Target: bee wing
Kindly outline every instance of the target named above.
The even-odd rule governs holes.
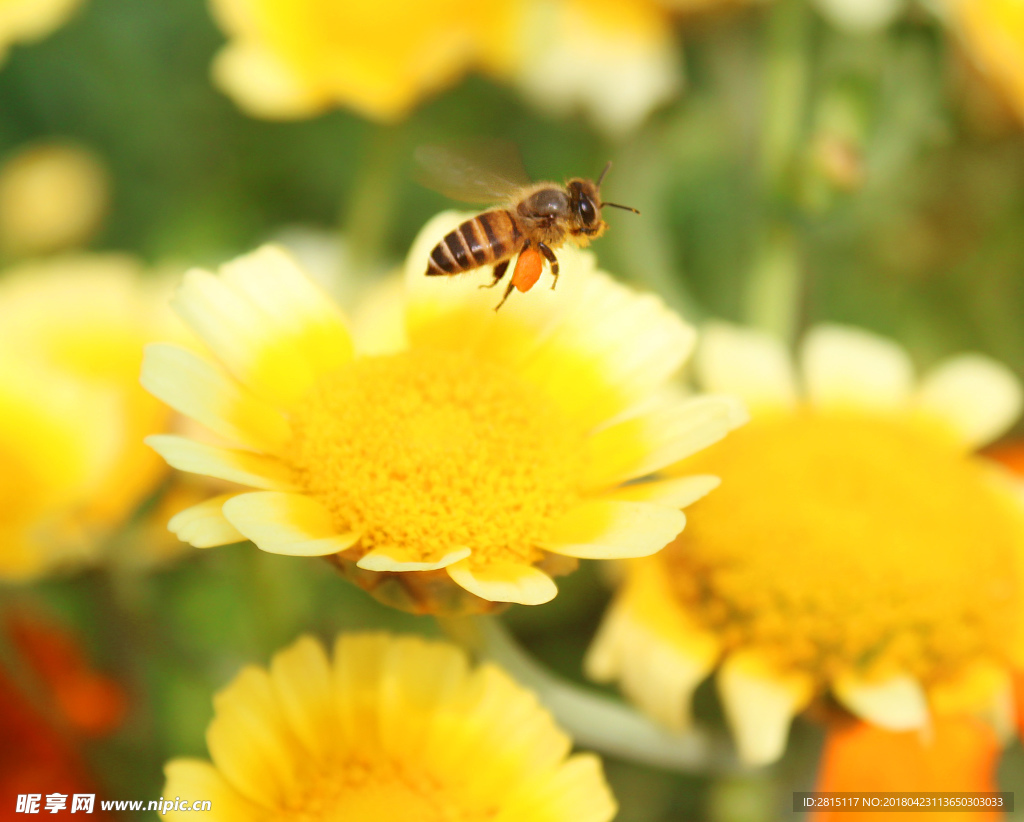
[[[451,198],[462,202],[490,204],[508,199],[522,187],[531,183],[524,169],[517,150],[512,144],[499,141],[493,141],[470,146],[453,148],[433,145],[420,146],[415,153],[418,182]]]

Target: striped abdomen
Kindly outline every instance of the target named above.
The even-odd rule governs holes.
[[[506,259],[521,250],[524,238],[511,214],[506,210],[491,210],[464,222],[456,229],[448,234],[432,249],[426,275],[449,275],[463,272]]]

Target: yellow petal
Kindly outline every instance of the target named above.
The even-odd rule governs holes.
[[[340,552],[352,546],[360,537],[354,533],[338,533],[326,508],[308,496],[270,491],[240,494],[226,502],[223,509],[225,516],[233,526],[261,549],[268,552],[298,556],[321,556]]]
[[[225,822],[263,822],[272,818],[267,809],[256,804],[233,788],[217,769],[206,761],[180,758],[169,761],[165,767],[166,782],[162,795],[173,802],[175,797],[181,797],[193,801],[197,799],[209,800],[219,819]],[[168,820],[189,819],[193,813],[171,811],[165,815]]]
[[[674,539],[685,527],[686,517],[679,509],[642,502],[603,500],[592,500],[577,505],[554,525],[550,537],[541,547],[559,554],[581,558],[608,559],[647,556],[658,551]]]
[[[358,567],[366,570],[382,572],[401,572],[438,570],[449,566],[470,556],[472,550],[468,548],[462,548],[448,553],[433,562],[414,561],[402,558],[403,552],[399,549],[377,548],[364,555],[357,563]]]
[[[557,593],[557,587],[549,576],[535,567],[523,564],[505,563],[490,563],[485,567],[473,569],[471,557],[446,567],[447,572],[453,581],[468,591],[485,600],[499,602],[512,602],[527,605],[538,605],[550,601]]]
[[[343,317],[334,303],[303,271],[289,252],[280,246],[267,245],[225,264],[219,269],[223,279],[257,308],[267,320],[268,326],[277,337],[290,341],[316,376],[333,371],[352,358],[353,344]]]
[[[306,117],[316,113],[324,107],[324,101],[317,96],[268,50],[237,40],[224,47],[216,56],[213,65],[214,81],[221,89],[233,98],[236,104],[250,115],[263,118],[284,120]]]
[[[852,675],[846,675],[833,682],[832,689],[838,700],[855,715],[882,728],[894,731],[903,731],[921,728],[927,724],[929,714],[925,695],[919,683],[909,676],[899,675],[882,680],[868,680]]]
[[[721,484],[721,479],[712,475],[692,475],[669,479],[662,479],[633,483],[619,488],[607,494],[608,499],[653,503],[674,508],[685,508],[707,495]]]
[[[724,661],[717,675],[718,690],[742,760],[751,765],[764,765],[776,761],[784,752],[792,719],[809,701],[813,693],[813,683],[809,676],[795,673],[782,674],[774,671],[753,653],[733,653]]]
[[[207,744],[213,762],[235,789],[248,798],[268,807],[282,806],[289,795],[295,790],[300,774],[299,763],[301,759],[297,741],[290,730],[267,673],[262,669],[251,666],[246,668],[214,698],[215,716],[207,730]]]
[[[195,420],[226,439],[266,452],[277,452],[291,436],[288,423],[278,410],[253,396],[212,363],[192,351],[171,344],[151,344],[146,346],[141,381],[146,390],[179,412]]]
[[[193,269],[186,273],[183,283],[172,300],[172,305],[181,318],[191,327],[234,377],[258,396],[278,407],[290,407],[306,393],[316,380],[313,368],[303,357],[294,340],[280,333],[267,315],[224,279],[202,269]]]
[[[588,441],[591,463],[588,487],[599,488],[646,475],[679,462],[723,438],[728,432],[747,421],[746,410],[732,397],[703,396],[696,398],[655,404],[636,416],[627,418],[598,431]]]
[[[702,328],[695,358],[695,370],[701,387],[709,393],[735,395],[752,409],[789,408],[796,402],[797,393],[795,376],[790,355],[782,341],[762,332],[721,323],[710,323]]]
[[[289,726],[313,757],[322,758],[329,754],[337,734],[337,725],[334,707],[330,663],[320,642],[307,635],[274,656],[270,669],[272,683]]]
[[[923,380],[918,397],[918,406],[925,413],[943,420],[969,448],[975,448],[993,441],[1006,431],[1020,416],[1024,396],[1019,380],[1010,370],[989,358],[977,355],[961,355],[945,362],[929,373]]]
[[[691,705],[693,693],[714,667],[720,652],[720,644],[715,636],[692,625],[681,612],[671,614],[671,625],[657,626],[671,632],[671,637],[638,621],[631,611],[627,596],[616,601],[605,618],[585,659],[584,666],[587,675],[598,681],[620,680],[623,692],[645,713],[673,730],[684,731],[691,722]]]
[[[178,470],[209,476],[262,489],[289,490],[293,488],[290,470],[278,461],[262,455],[216,447],[173,435],[152,435],[144,441],[164,458],[170,466]]]
[[[909,398],[913,381],[913,368],[908,355],[900,346],[888,340],[858,329],[829,325],[823,325],[811,330],[805,338],[801,354],[801,361],[806,390],[811,401],[818,406],[881,409],[897,409],[905,406]]]
[[[519,787],[498,812],[493,822],[520,822],[527,819],[572,820],[576,822],[611,822],[619,808],[604,778],[600,757],[592,754],[576,754],[560,766],[554,775],[544,774]]]
[[[225,517],[222,510],[225,503],[234,497],[233,493],[215,497],[186,509],[173,516],[168,523],[168,530],[175,534],[179,539],[198,548],[206,548],[240,542],[246,539]]]

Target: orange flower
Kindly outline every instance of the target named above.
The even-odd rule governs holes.
[[[815,790],[823,792],[952,792],[988,792],[997,790],[994,775],[1000,749],[999,740],[989,724],[973,718],[961,717],[936,717],[928,731],[893,732],[862,722],[840,725],[829,733]],[[993,813],[987,811],[956,813],[886,813],[886,822],[898,822],[903,819],[921,822],[933,817],[948,822],[993,819]],[[814,815],[814,822],[855,822],[859,819],[873,820],[877,814],[870,812],[828,811]]]

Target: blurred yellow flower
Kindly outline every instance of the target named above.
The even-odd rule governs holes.
[[[206,732],[212,762],[182,758],[167,763],[164,797],[207,798],[220,822],[274,822],[278,820],[336,820],[508,822],[611,822],[617,806],[605,782],[599,758],[591,754],[570,755],[571,742],[532,695],[491,663],[472,668],[463,652],[448,643],[378,633],[339,635],[331,661],[318,641],[305,636],[275,656],[268,670],[250,665],[214,698],[215,715]],[[168,821],[194,815],[171,811]]]
[[[159,289],[142,282],[138,265],[129,258],[113,254],[61,258],[22,265],[7,272],[0,282],[0,451],[5,466],[0,486],[0,530],[4,534],[0,554],[0,578],[24,578],[42,574],[59,566],[95,558],[102,539],[125,519],[159,482],[166,469],[141,442],[144,436],[166,429],[169,411],[142,390],[137,379],[144,342],[169,334],[169,316]]]
[[[390,0],[338,2],[334,0],[211,0],[212,10],[230,39],[213,66],[216,82],[250,115],[272,118],[306,117],[339,105],[350,107],[369,117],[385,121],[400,117],[422,98],[453,84],[469,70],[481,66],[498,67],[510,58],[510,32],[517,31],[521,2],[483,3],[466,0]]]
[[[717,440],[744,418],[734,400],[710,397],[683,399],[665,393],[666,383],[690,354],[695,333],[653,296],[640,296],[595,270],[593,256],[574,249],[561,250],[562,276],[557,290],[540,289],[495,313],[493,293],[477,287],[491,278],[489,270],[453,279],[424,277],[429,250],[465,216],[446,212],[430,222],[418,236],[406,263],[405,334],[385,352],[381,338],[374,339],[375,356],[353,355],[355,345],[339,312],[280,248],[269,246],[223,266],[219,274],[191,270],[173,304],[214,355],[210,359],[167,344],[148,347],[142,382],[154,394],[232,443],[216,448],[179,437],[151,437],[150,442],[175,468],[230,480],[260,490],[216,498],[174,517],[169,526],[183,539],[202,548],[248,538],[265,551],[299,556],[330,555],[376,595],[412,610],[489,609],[494,602],[544,603],[558,592],[549,574],[572,569],[576,559],[649,555],[665,546],[685,525],[680,508],[710,490],[714,478],[685,478],[623,487]],[[393,337],[392,312],[377,310]]]
[[[1020,119],[1024,117],[1024,2],[1020,0],[946,0],[954,25],[959,31],[974,62],[994,86],[1001,91]]]
[[[527,25],[522,40],[521,55],[513,67],[511,77],[531,102],[556,114],[567,114],[580,107],[605,132],[619,137],[637,127],[653,109],[675,96],[682,86],[682,64],[670,17],[655,3],[645,0],[536,0],[526,5]]]
[[[708,329],[697,357],[697,370],[705,389],[738,393],[749,405],[754,421],[719,444],[682,464],[683,470],[720,475],[723,487],[693,507],[686,532],[659,556],[634,562],[587,658],[588,671],[599,680],[620,679],[626,693],[650,714],[676,727],[687,724],[692,691],[716,665],[718,689],[743,758],[752,763],[771,762],[783,752],[791,718],[827,689],[854,715],[894,732],[924,726],[931,712],[984,714],[1008,730],[1012,667],[1024,663],[1021,619],[1024,614],[1024,515],[1019,488],[999,466],[969,453],[1005,431],[1021,410],[1021,386],[1005,368],[980,356],[960,356],[938,366],[915,387],[910,359],[900,347],[861,331],[825,325],[809,333],[802,350],[803,393],[782,345],[760,334],[721,326]]]
[[[390,121],[403,116],[422,99],[456,83],[468,72],[479,70],[520,86],[530,99],[558,113],[582,106],[599,125],[612,133],[624,133],[678,90],[682,70],[669,16],[649,0],[510,0],[500,3],[481,3],[474,0],[386,0],[382,2],[321,0],[211,0],[213,11],[231,40],[215,60],[214,77],[219,86],[251,115],[270,118],[304,118],[337,106],[349,107],[372,119]]]
[[[107,208],[109,197],[107,171],[97,156],[83,147],[65,143],[50,142],[28,145],[6,160],[0,170],[0,250],[10,255],[25,256],[51,252],[85,244],[99,227]]]
[[[3,0],[0,4],[0,63],[4,59],[11,44],[20,41],[32,41],[40,39],[64,23],[80,4],[82,0]]]

